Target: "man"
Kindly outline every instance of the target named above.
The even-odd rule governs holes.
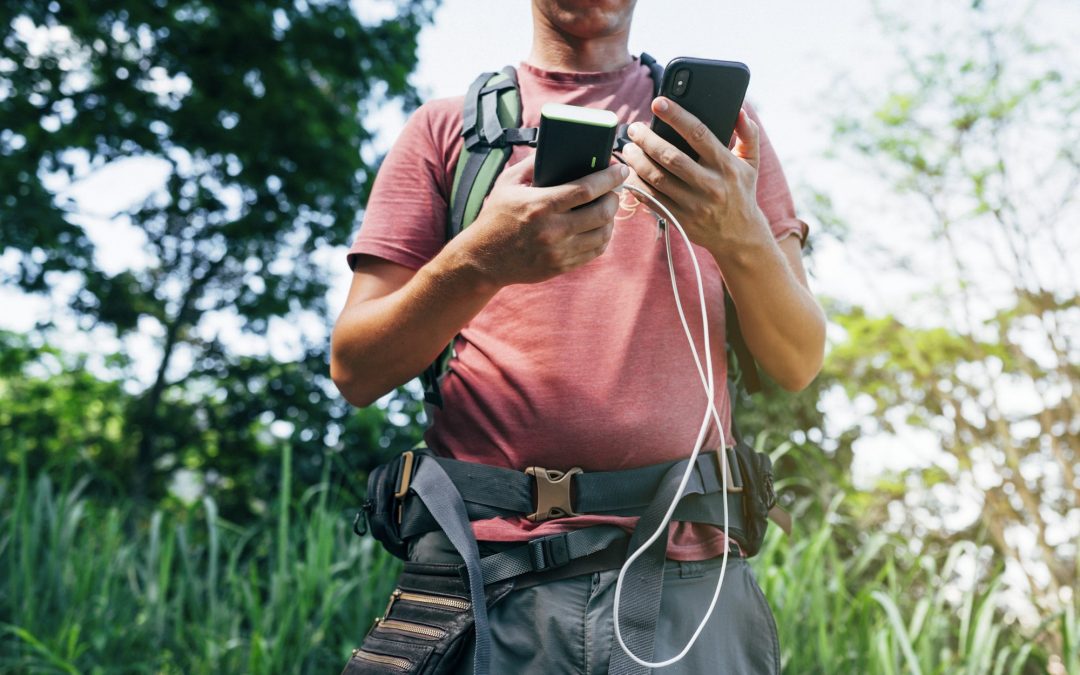
[[[355,273],[349,296],[334,332],[331,371],[347,400],[363,407],[420,373],[456,335],[456,356],[441,388],[445,403],[424,438],[436,454],[520,471],[529,466],[613,472],[687,457],[693,447],[706,399],[674,309],[663,241],[656,238],[656,219],[627,192],[613,192],[624,180],[649,192],[669,206],[693,240],[705,283],[713,352],[717,357],[716,400],[730,440],[730,403],[724,383],[724,320],[721,272],[738,310],[743,335],[760,366],[779,384],[792,392],[806,386],[820,369],[824,344],[824,314],[808,289],[800,253],[807,226],[797,219],[781,168],[749,105],[739,117],[733,151],[673,101],[653,97],[649,72],[626,48],[635,0],[533,0],[534,35],[531,53],[518,69],[525,126],[538,126],[540,106],[550,101],[612,110],[632,127],[623,156],[632,172],[617,164],[562,187],[532,188],[532,148],[517,146],[474,224],[444,246],[448,201],[461,142],[461,98],[431,101],[415,112],[382,167],[349,260]],[[606,672],[612,655],[612,603],[616,570],[605,570],[516,590],[492,608],[492,672]],[[666,672],[779,672],[779,651],[773,619],[745,561],[732,554],[717,610],[689,656]],[[672,523],[654,655],[659,660],[680,651],[704,614],[719,574],[719,557],[731,545],[719,528],[700,524]],[[519,517],[475,521],[472,528],[487,550],[597,523],[633,526],[630,518],[580,516],[535,523]],[[460,561],[437,531],[411,544],[411,560]],[[697,163],[667,144],[647,128],[652,114],[667,122],[697,149]],[[686,251],[676,251],[675,264],[684,294],[695,285]],[[719,448],[720,432],[712,426],[703,448]],[[701,335],[701,316],[687,316],[694,335]],[[459,672],[471,672],[470,655]]]

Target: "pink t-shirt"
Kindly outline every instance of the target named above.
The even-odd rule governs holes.
[[[656,218],[625,191],[611,242],[603,255],[578,269],[539,284],[505,286],[461,332],[450,369],[441,386],[445,406],[436,412],[424,439],[436,453],[454,458],[521,470],[533,465],[551,469],[620,470],[689,457],[705,412],[706,398],[675,308],[663,239],[657,237]],[[446,217],[456,163],[461,150],[462,97],[430,101],[413,113],[378,173],[359,233],[348,255],[351,266],[357,254],[368,254],[417,270],[438,254],[444,244]],[[620,70],[603,73],[548,72],[524,63],[518,67],[524,126],[538,126],[541,105],[554,102],[614,110],[622,123],[651,120],[652,82],[646,67],[636,60]],[[763,130],[757,199],[777,240],[794,233],[805,241],[806,225],[796,217],[789,189],[773,148]],[[706,291],[718,407],[729,439],[730,402],[725,384],[724,310],[720,271],[712,255],[695,246]],[[532,523],[523,518],[485,520],[473,523],[478,540],[518,541],[604,522],[632,527],[635,518],[582,516]],[[667,556],[680,560],[701,560],[722,554],[726,542],[720,529],[703,524],[674,523]],[[693,271],[682,241],[673,232],[672,241],[681,297],[699,353],[703,353],[701,320]],[[721,435],[711,423],[704,449],[718,449]],[[534,148],[516,146],[509,163],[530,159]],[[745,110],[761,126],[750,104]]]

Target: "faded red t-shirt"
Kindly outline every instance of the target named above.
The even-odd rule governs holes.
[[[625,191],[612,239],[604,254],[582,267],[542,283],[504,287],[476,317],[462,328],[448,375],[441,385],[445,406],[435,412],[425,440],[435,452],[452,458],[523,470],[529,466],[590,471],[626,469],[688,457],[704,416],[706,398],[675,308],[663,239],[657,237],[656,218]],[[379,171],[358,236],[349,253],[350,266],[359,254],[368,254],[418,270],[442,249],[453,175],[461,148],[462,97],[430,101],[413,113]],[[538,126],[541,105],[551,102],[610,109],[625,123],[651,120],[652,82],[647,69],[637,60],[620,70],[603,73],[547,72],[523,62],[518,69],[523,105],[523,126]],[[758,201],[777,240],[794,233],[805,241],[806,225],[796,218],[790,192],[773,148],[762,130]],[[725,383],[724,312],[720,270],[711,254],[695,246],[706,290],[718,406],[729,439],[730,404]],[[476,521],[473,528],[480,541],[518,541],[603,522],[632,527],[633,518],[582,516],[533,524],[523,518]],[[724,533],[710,525],[674,523],[667,556],[680,560],[700,560],[723,554]],[[696,345],[703,356],[702,327],[693,270],[680,237],[671,236],[682,301]],[[703,448],[719,448],[720,435],[712,423]],[[509,163],[531,158],[532,148],[516,147]],[[745,110],[761,126],[749,103]]]

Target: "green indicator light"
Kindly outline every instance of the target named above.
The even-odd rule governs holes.
[[[591,163],[590,168],[595,168],[597,157],[593,155]]]

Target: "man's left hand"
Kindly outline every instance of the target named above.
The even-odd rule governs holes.
[[[736,146],[730,150],[696,117],[666,97],[657,97],[652,104],[653,113],[680,134],[699,155],[697,162],[652,131],[647,125],[639,122],[631,125],[628,132],[633,142],[623,147],[623,157],[636,174],[627,179],[664,203],[677,218],[691,240],[717,256],[746,244],[759,241],[769,233],[767,220],[757,203],[756,194],[759,160],[759,129],[743,108],[740,112],[735,129]]]

